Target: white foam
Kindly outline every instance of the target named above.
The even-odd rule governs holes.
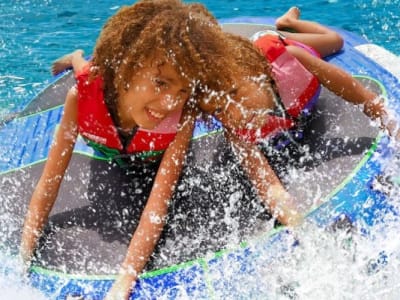
[[[400,57],[385,49],[377,45],[373,44],[365,44],[354,47],[359,51],[376,62],[392,74],[400,81]]]

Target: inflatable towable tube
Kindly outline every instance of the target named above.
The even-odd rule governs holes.
[[[206,124],[198,123],[196,129],[196,138],[192,143],[186,169],[170,208],[171,212],[167,227],[160,243],[147,267],[147,271],[140,276],[131,299],[229,299],[239,295],[243,298],[267,298],[270,293],[267,282],[260,285],[260,268],[283,253],[289,254],[296,240],[286,228],[274,228],[265,217],[265,212],[241,171],[217,126],[211,135],[206,129]],[[39,246],[30,274],[31,284],[53,299],[70,299],[74,297],[88,299],[103,299],[116,276],[151,183],[144,181],[155,169],[125,173],[102,158],[80,139],[76,146],[48,226]],[[380,134],[359,109],[322,90],[311,120],[297,149],[307,149],[306,153],[294,150],[288,158],[278,151],[266,152],[291,194],[295,195],[304,211],[308,213],[308,220],[324,228],[343,220],[362,226],[365,233],[387,212],[392,210],[383,193],[373,188],[373,184],[383,173],[388,162],[393,157],[388,138]],[[23,112],[0,126],[0,137],[2,141],[0,147],[1,214],[7,220],[1,224],[7,234],[8,252],[17,253],[20,239],[20,230],[31,194],[43,167],[54,132],[60,119],[65,93],[74,82],[71,73],[59,78],[33,100]],[[386,96],[395,108],[400,103],[399,74],[389,72],[390,68],[374,58],[369,52],[386,51],[351,33],[340,30],[345,42],[343,51],[329,58],[330,62],[344,68],[373,90]],[[269,18],[238,18],[224,21],[226,30],[248,36],[274,23]]]

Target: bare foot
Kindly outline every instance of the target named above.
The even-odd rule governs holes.
[[[82,57],[83,57],[85,51],[78,49],[61,57],[53,62],[51,69],[52,75],[56,75],[64,71],[73,67],[72,61],[75,56]]]
[[[291,28],[291,22],[293,19],[298,20],[300,16],[300,10],[299,8],[294,6],[295,7],[291,7],[285,14],[284,13],[281,17],[277,18],[275,24],[277,29]]]

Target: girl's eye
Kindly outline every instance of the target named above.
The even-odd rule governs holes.
[[[153,82],[154,82],[157,87],[167,87],[168,85],[169,84],[165,81],[159,78],[154,78]]]

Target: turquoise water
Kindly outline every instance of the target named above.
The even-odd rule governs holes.
[[[16,0],[12,1],[0,0],[0,113],[6,110],[14,110],[29,99],[44,86],[50,75],[49,70],[52,61],[62,55],[78,47],[90,53],[99,31],[106,19],[111,15],[122,5],[131,3],[131,1],[116,0],[112,1],[100,0],[72,0],[65,2],[54,0]],[[251,1],[251,6],[247,0],[206,0],[202,2],[219,18],[242,16],[277,16],[286,11],[289,6],[296,5],[301,8],[303,18],[310,19],[332,26],[343,28],[365,36],[372,42],[379,44],[399,55],[400,51],[400,43],[398,36],[400,25],[400,18],[398,12],[400,0],[387,1],[381,0],[310,0],[302,2],[296,1]]]

